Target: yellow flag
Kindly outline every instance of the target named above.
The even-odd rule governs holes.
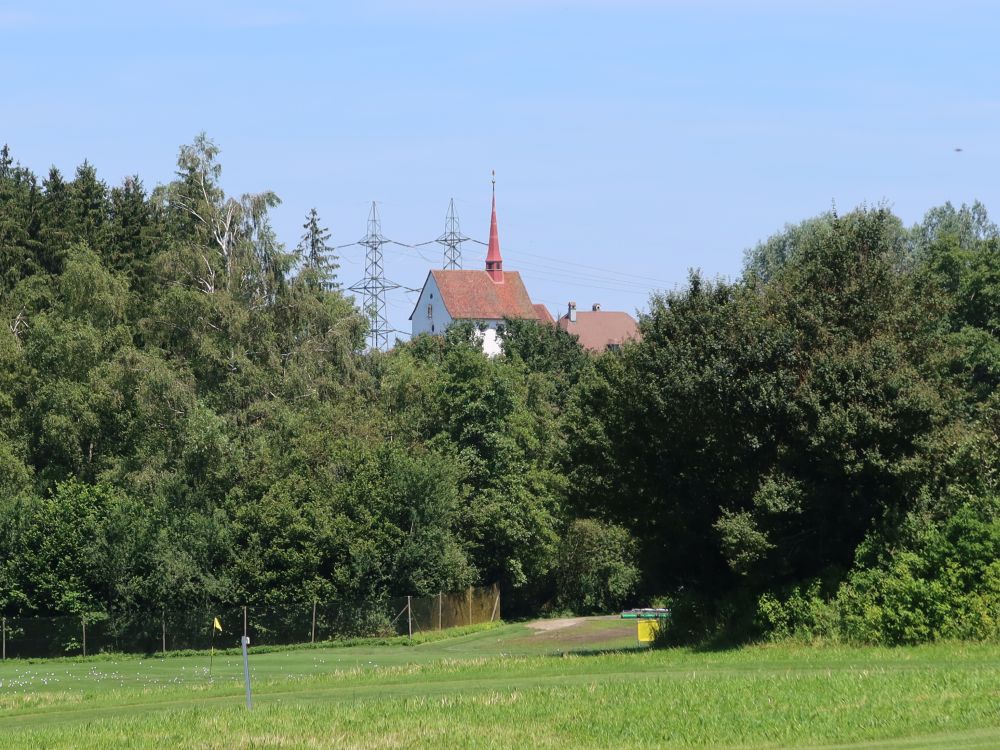
[[[218,618],[216,617],[214,618],[213,619],[213,628],[221,633],[223,629],[221,624]]]

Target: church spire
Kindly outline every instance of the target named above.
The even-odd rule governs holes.
[[[504,281],[503,264],[500,249],[497,224],[495,190],[495,170],[492,178],[493,188],[492,211],[488,250],[486,261],[486,271],[495,283],[501,283]]]

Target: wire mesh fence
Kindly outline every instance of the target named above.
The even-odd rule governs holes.
[[[392,604],[396,612],[393,625],[397,633],[410,635],[433,630],[438,630],[499,620],[500,616],[500,596],[498,586],[478,588],[470,587],[462,592],[440,593],[434,596],[414,597],[399,597],[392,600]]]
[[[124,613],[115,616],[97,615],[42,617],[0,617],[0,641],[3,659],[85,655],[105,652],[150,654],[171,651],[237,647],[241,635],[248,635],[252,645],[286,645],[315,642],[356,635],[404,635],[500,620],[500,589],[495,586],[420,597],[399,597],[361,609],[320,602],[281,607],[221,606],[201,610]],[[222,626],[221,633],[212,626],[216,617]]]

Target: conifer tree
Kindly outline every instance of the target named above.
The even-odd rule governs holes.
[[[4,145],[0,151],[0,292],[13,288],[19,280],[37,271],[38,244],[37,239],[37,216],[38,188],[36,179],[30,171],[14,162],[8,146]]]
[[[326,290],[339,289],[339,284],[336,280],[336,271],[339,267],[333,247],[327,244],[331,235],[328,229],[321,226],[317,210],[314,206],[310,211],[303,226],[305,231],[296,249],[309,283]]]
[[[40,264],[49,273],[56,274],[61,273],[62,266],[66,253],[74,238],[70,185],[64,180],[59,170],[53,166],[50,170],[48,176],[42,183],[43,192],[40,204],[41,222],[40,237],[41,243]]]
[[[151,224],[150,210],[142,183],[138,176],[126,177],[120,187],[113,188],[110,193],[110,211],[107,241],[102,249],[105,260],[114,271],[128,272],[134,282],[147,274],[150,250],[143,231]]]
[[[100,249],[103,241],[103,231],[106,225],[109,208],[108,203],[108,189],[104,182],[98,179],[96,169],[86,160],[77,169],[75,178],[70,187],[70,202],[73,218],[75,239],[84,240],[95,251]]]

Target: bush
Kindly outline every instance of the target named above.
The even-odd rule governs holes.
[[[994,500],[969,500],[944,522],[913,515],[903,525],[902,538],[893,546],[872,538],[857,551],[859,560],[872,559],[870,565],[855,568],[832,596],[824,596],[819,582],[792,589],[781,597],[768,592],[758,598],[756,623],[761,632],[770,639],[796,638],[800,640],[833,639],[856,643],[891,645],[912,644],[938,640],[1000,640],[1000,514]]]
[[[943,523],[929,523],[915,517],[908,522],[910,539],[904,548],[892,551],[881,566],[855,571],[841,588],[837,597],[842,633],[847,640],[871,643],[906,644],[945,639],[995,640],[1000,637],[1000,520],[994,502],[967,503]]]
[[[836,607],[829,597],[823,597],[821,581],[815,580],[807,585],[792,588],[783,600],[770,593],[765,593],[758,599],[755,625],[770,640],[793,639],[810,642],[819,639],[837,639],[839,635],[839,617]]]
[[[632,593],[639,578],[639,572],[635,562],[635,543],[627,531],[621,527],[590,519],[582,519],[571,522],[560,544],[556,568],[557,604],[581,614],[613,611],[620,607]]]

